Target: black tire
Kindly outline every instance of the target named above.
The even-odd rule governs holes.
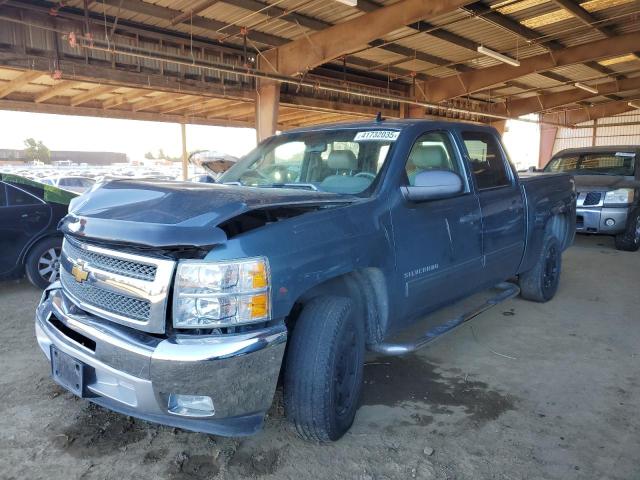
[[[623,233],[616,235],[615,240],[615,246],[617,250],[636,252],[640,247],[640,209],[635,209],[628,218],[626,229]]]
[[[539,256],[534,266],[528,271],[519,275],[519,284],[521,291],[521,297],[528,300],[539,302],[546,302],[552,299],[555,295],[557,291],[560,277],[562,260],[561,256],[562,252],[560,243],[557,238],[548,231],[544,235],[543,244]]]
[[[348,298],[327,296],[313,299],[303,308],[290,338],[285,366],[284,383],[284,403],[286,416],[295,426],[299,436],[306,440],[323,442],[334,441],[343,436],[352,424],[359,404],[362,389],[365,346],[364,320],[355,318],[353,302]]]
[[[30,282],[38,288],[43,289],[59,278],[59,264],[61,251],[62,239],[53,237],[44,239],[33,245],[26,256],[25,265],[25,272]]]

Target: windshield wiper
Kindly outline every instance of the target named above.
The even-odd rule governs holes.
[[[300,189],[318,191],[320,190],[313,184],[309,183],[273,183],[269,184],[259,185],[259,187],[266,188],[285,188]]]

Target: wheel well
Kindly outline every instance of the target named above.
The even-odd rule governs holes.
[[[62,239],[62,234],[52,233],[50,234],[46,234],[38,238],[28,245],[22,252],[20,260],[20,264],[24,265],[28,256],[33,249],[42,242],[50,239],[57,238]]]
[[[565,250],[570,245],[572,232],[570,232],[569,227],[570,223],[566,213],[558,213],[554,215],[547,221],[546,230],[553,234],[558,239],[561,244],[562,250]]]
[[[389,308],[386,281],[383,272],[376,268],[365,268],[333,278],[313,287],[299,297],[286,320],[286,324],[290,331],[295,328],[296,321],[305,304],[314,298],[324,295],[336,295],[350,298],[354,301],[358,317],[365,319],[366,340],[368,344],[378,343],[382,339],[387,326]]]

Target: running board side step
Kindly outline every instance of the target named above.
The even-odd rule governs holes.
[[[414,352],[455,329],[489,309],[503,302],[516,296],[520,293],[520,288],[515,284],[508,282],[503,282],[492,287],[500,292],[485,301],[485,302],[469,311],[455,317],[428,330],[425,334],[414,341],[401,343],[383,342],[369,346],[369,350],[380,354],[394,356],[403,355]]]

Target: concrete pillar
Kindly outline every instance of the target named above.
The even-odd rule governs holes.
[[[540,126],[540,143],[538,167],[544,167],[551,158],[557,133],[558,127],[542,123]]]
[[[182,172],[183,180],[187,181],[188,177],[188,155],[186,141],[186,126],[183,122],[181,125],[182,151]]]
[[[280,83],[272,80],[266,80],[262,79],[258,81],[258,87],[256,93],[255,121],[257,138],[259,142],[275,134],[277,129],[280,92]]]

